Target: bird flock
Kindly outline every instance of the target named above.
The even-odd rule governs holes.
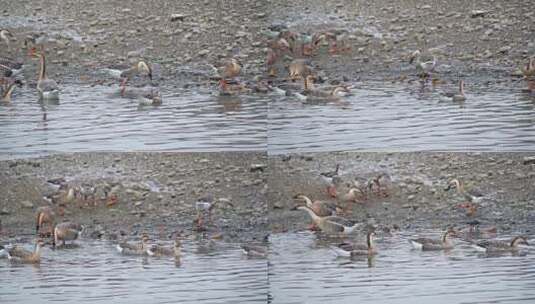
[[[324,179],[328,179],[327,193],[333,198],[337,198],[337,202],[313,200],[301,193],[294,196],[294,200],[299,202],[291,209],[305,211],[312,221],[311,230],[317,231],[326,236],[344,239],[356,232],[367,231],[365,241],[361,242],[344,241],[329,247],[339,256],[349,257],[366,256],[372,257],[377,254],[378,250],[375,243],[377,227],[367,225],[342,216],[347,213],[347,206],[343,207],[343,203],[350,206],[356,203],[363,203],[372,195],[389,196],[390,179],[387,174],[382,173],[362,183],[357,182],[353,185],[343,185],[342,179],[339,175],[339,164],[334,171],[324,172],[320,174]],[[409,238],[408,241],[414,249],[426,251],[450,250],[455,247],[454,238],[458,238],[469,244],[476,250],[490,254],[513,253],[524,252],[529,244],[525,236],[519,235],[509,240],[497,239],[497,228],[493,226],[487,227],[481,227],[481,223],[477,220],[471,220],[466,227],[459,228],[452,226],[448,227],[442,234],[441,238]],[[467,202],[458,206],[467,209],[466,216],[473,217],[479,205],[487,198],[482,192],[476,189],[466,189],[463,183],[458,179],[451,179],[444,191],[455,189]],[[396,226],[392,229],[385,229],[390,237],[393,231],[399,232],[399,227]]]

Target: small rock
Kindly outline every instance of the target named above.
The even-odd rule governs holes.
[[[527,157],[524,157],[523,162],[524,165],[535,164],[535,156],[531,156]]]
[[[22,201],[21,204],[24,208],[33,208],[33,206],[34,206],[32,202],[25,200],[26,201]]]
[[[177,21],[184,21],[186,16],[182,14],[172,14],[170,18],[170,21],[174,22]]]
[[[258,171],[263,172],[265,168],[265,165],[263,164],[252,164],[250,167],[250,172],[254,172]]]
[[[471,19],[472,18],[483,17],[488,13],[488,11],[482,10],[472,10],[470,14]]]

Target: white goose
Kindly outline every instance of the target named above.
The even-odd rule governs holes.
[[[415,65],[418,74],[421,78],[425,78],[429,77],[431,72],[433,72],[437,62],[435,56],[428,54],[422,55],[420,50],[416,50],[411,54],[409,63]]]

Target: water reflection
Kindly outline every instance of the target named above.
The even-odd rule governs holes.
[[[363,150],[380,150],[384,149],[405,151],[436,150],[464,150],[493,151],[497,149],[511,151],[529,151],[535,149],[535,116],[533,100],[518,90],[506,88],[468,88],[466,94],[467,100],[461,103],[444,96],[445,87],[417,83],[405,84],[365,83],[353,89],[353,95],[345,98],[345,104],[333,103],[324,103],[308,104],[291,97],[280,96],[270,103],[269,114],[269,152],[273,154],[293,152]]]
[[[49,152],[63,152],[104,150],[109,151],[131,151],[140,150],[163,151],[175,150],[186,151],[257,150],[266,149],[267,115],[267,96],[244,96],[224,98],[213,96],[212,92],[196,93],[180,90],[164,93],[162,106],[149,106],[139,107],[136,100],[119,98],[116,87],[105,87],[69,86],[62,89],[60,104],[49,104],[36,101],[35,91],[26,87],[18,91],[10,105],[0,105],[0,126],[3,136],[0,142],[0,148],[3,152],[19,154],[41,154]]]

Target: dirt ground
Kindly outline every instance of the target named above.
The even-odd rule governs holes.
[[[533,155],[528,153],[376,153],[341,152],[274,156],[269,158],[268,198],[269,206],[269,222],[273,232],[305,230],[311,221],[305,212],[298,210],[291,210],[299,203],[292,198],[301,192],[314,200],[332,201],[347,211],[345,217],[378,227],[392,227],[396,225],[403,229],[429,228],[444,229],[449,226],[465,227],[468,221],[477,220],[484,226],[488,225],[497,226],[500,231],[534,232],[535,213],[533,208],[535,204],[535,164],[524,164],[524,158]],[[342,200],[343,195],[357,180],[362,186],[372,178],[384,173],[388,177],[382,182],[384,186],[383,190],[370,192],[364,199],[349,203]],[[484,194],[484,200],[476,205],[476,212],[472,215],[462,205],[467,201],[454,190],[445,191],[449,181],[455,177],[464,183],[467,190],[478,189]],[[321,178],[320,173],[334,170],[337,163],[341,166],[339,174],[343,181],[338,188],[339,195],[333,199],[327,192],[328,181]]]
[[[0,166],[0,187],[2,194],[0,202],[1,237],[26,237],[35,235],[35,219],[36,209],[41,206],[51,206],[58,216],[58,221],[74,220],[86,226],[86,236],[95,238],[112,239],[119,237],[133,237],[144,232],[163,239],[171,237],[174,232],[183,231],[184,236],[197,233],[193,222],[196,217],[195,202],[200,198],[210,195],[219,202],[212,215],[212,224],[206,220],[206,235],[220,237],[229,242],[259,240],[268,232],[266,193],[267,161],[265,153],[220,153],[90,153],[55,155],[32,159],[1,161]],[[95,198],[77,195],[76,199],[67,201],[64,191],[46,181],[64,179],[65,189],[81,187],[87,189],[94,188]],[[83,193],[93,193],[87,190]]]
[[[317,55],[311,58],[312,64],[323,76],[322,80],[354,82],[370,80],[403,81],[414,79],[414,67],[408,64],[408,54],[417,49],[432,52],[438,59],[437,71],[434,77],[453,84],[463,77],[469,85],[522,84],[518,68],[535,54],[535,14],[527,1],[433,1],[330,1],[309,0],[289,1],[169,1],[143,2],[130,0],[89,2],[48,0],[44,1],[0,1],[2,12],[0,26],[11,30],[17,39],[8,53],[29,62],[24,50],[19,48],[28,34],[44,32],[48,35],[47,49],[50,61],[49,72],[54,78],[64,83],[76,82],[96,84],[114,83],[99,72],[102,68],[124,66],[142,58],[162,65],[161,87],[177,87],[216,86],[210,79],[214,72],[209,66],[233,55],[243,63],[242,79],[251,81],[257,76],[265,76],[265,60],[270,29],[285,27],[298,33],[309,34],[325,30],[346,32],[347,43],[352,48],[348,53],[331,56],[320,50]],[[28,79],[34,79],[36,62],[27,68]]]

